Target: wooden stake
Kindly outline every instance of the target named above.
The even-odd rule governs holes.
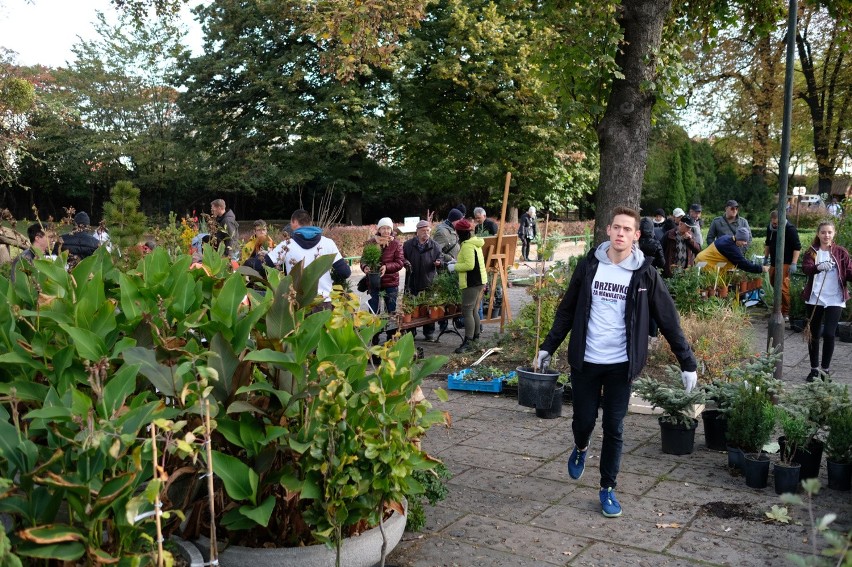
[[[162,505],[158,491],[155,497],[155,518],[157,545],[158,549],[157,562],[157,567],[163,567],[164,562],[163,551],[163,538],[161,520],[161,507]],[[156,427],[152,422],[151,427],[152,452],[153,474],[154,480],[158,480],[160,476],[158,470],[158,458],[156,434]]]
[[[537,277],[536,287],[538,291],[536,295],[536,334],[535,343],[536,349],[533,360],[532,366],[534,373],[539,371],[537,364],[538,358],[538,352],[537,348],[540,343],[541,307],[541,292],[546,269],[544,260],[541,254],[541,249],[546,247],[549,224],[549,213],[547,213],[545,221],[545,228],[542,240],[542,244],[537,250],[537,254],[540,264],[541,270]]]
[[[208,493],[210,517],[210,561],[212,565],[218,565],[218,555],[216,537],[215,515],[214,486],[212,455],[212,444],[211,440],[212,434],[212,429],[210,423],[210,406],[209,399],[205,399],[205,418],[206,440],[206,452],[208,465],[207,476]]]

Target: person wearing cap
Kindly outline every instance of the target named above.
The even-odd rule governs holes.
[[[429,221],[422,220],[417,223],[415,236],[403,243],[403,253],[406,270],[406,291],[413,296],[419,295],[427,290],[436,276],[437,270],[443,263],[439,245],[430,236],[431,226]],[[435,323],[429,323],[423,326],[424,339],[433,343],[435,339]],[[412,334],[416,337],[416,330],[412,330]]]
[[[703,235],[701,231],[701,223],[702,207],[699,203],[694,203],[689,206],[688,216],[695,222],[692,226],[693,238],[700,248],[704,246]]]
[[[476,225],[475,230],[475,235],[483,237],[488,236],[496,236],[498,231],[498,226],[496,222],[488,218],[485,209],[481,207],[475,207],[473,214]]]
[[[324,300],[322,308],[331,308],[331,294],[335,279],[340,280],[349,278],[351,274],[350,266],[340,253],[336,243],[331,239],[322,235],[322,229],[312,225],[312,217],[305,209],[298,209],[292,213],[290,221],[291,233],[265,256],[264,261],[266,265],[282,270],[288,275],[291,271],[293,266],[300,263],[305,267],[309,265],[316,259],[322,256],[333,255],[333,263],[329,271],[324,273],[320,278],[318,284],[318,294],[322,296]]]
[[[458,355],[475,349],[473,342],[478,340],[480,333],[479,298],[487,278],[484,256],[482,250],[484,243],[482,238],[473,235],[474,225],[465,218],[456,223],[456,228],[461,244],[458,261],[449,267],[458,274],[460,288],[462,292],[462,315],[464,319],[465,334],[462,344],[455,351]]]
[[[685,269],[694,265],[695,257],[702,250],[695,240],[693,230],[695,221],[689,216],[684,216],[676,227],[670,230],[665,234],[663,242],[664,262],[663,277],[670,278],[678,268]]]
[[[92,255],[98,249],[100,242],[89,232],[90,226],[90,219],[88,214],[81,211],[74,216],[74,228],[71,232],[60,237],[59,242],[61,249],[80,260]]]
[[[264,258],[268,252],[274,248],[275,244],[271,237],[269,237],[267,224],[263,219],[258,219],[253,224],[253,237],[241,248],[240,263],[254,269],[259,272],[263,271]]]
[[[459,210],[454,208],[449,211],[447,219],[434,227],[432,234],[433,240],[437,243],[442,254],[442,259],[445,263],[449,263],[457,258],[459,251],[459,240],[454,225],[465,216]]]
[[[785,319],[789,321],[790,301],[790,275],[796,271],[801,248],[801,244],[797,228],[785,218],[783,265],[781,312]],[[779,222],[777,209],[770,212],[770,220],[765,241],[764,254],[764,265],[769,266],[769,275],[771,284],[775,286],[775,275],[776,271],[775,256]]]
[[[214,218],[217,224],[217,229],[211,238],[213,246],[218,249],[219,244],[224,244],[224,256],[229,258],[234,257],[238,257],[239,251],[238,245],[239,229],[234,212],[226,207],[226,202],[222,199],[216,199],[211,202],[211,214]]]
[[[520,216],[519,223],[518,236],[521,243],[521,256],[523,261],[531,261],[529,257],[530,253],[530,246],[532,241],[537,235],[536,212],[536,208],[531,205],[527,211]]]
[[[742,250],[748,247],[751,241],[751,231],[745,227],[739,227],[734,236],[728,235],[722,235],[695,257],[695,263],[706,262],[702,267],[702,271],[715,272],[718,268],[721,274],[734,269],[738,269],[752,273],[760,273],[764,270],[760,264],[752,263],[745,258]]]
[[[739,216],[739,203],[735,200],[727,200],[725,207],[725,214],[721,216],[714,218],[708,231],[707,242],[708,246],[721,236],[726,235],[734,236],[739,228],[743,228],[748,229],[750,235],[750,228],[747,220]]]

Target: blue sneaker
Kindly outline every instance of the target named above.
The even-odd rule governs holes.
[[[568,473],[571,478],[577,480],[581,478],[584,472],[587,450],[581,451],[575,446],[568,460]]]
[[[607,518],[617,517],[622,515],[622,508],[616,497],[614,489],[610,487],[608,488],[601,488],[599,494],[601,505],[602,514]]]

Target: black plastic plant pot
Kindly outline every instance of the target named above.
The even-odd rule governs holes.
[[[660,425],[661,431],[662,452],[666,454],[677,455],[687,455],[693,453],[694,447],[695,431],[697,427],[698,421],[693,419],[690,426],[663,421],[662,417],[658,419]]]
[[[767,487],[768,483],[768,477],[770,461],[767,455],[761,453],[757,455],[751,454],[744,454],[744,460],[743,471],[745,479],[746,485],[751,488],[762,489]]]
[[[727,421],[721,411],[717,409],[711,409],[702,411],[702,418],[704,429],[707,449],[719,451],[725,451],[727,444],[726,439]]]
[[[852,487],[852,463],[838,463],[827,459],[828,488],[840,491],[849,491]]]
[[[556,388],[559,373],[554,371],[544,372],[546,373],[536,372],[531,367],[518,367],[518,403],[523,406],[534,408],[550,408],[552,404],[553,393]]]
[[[776,494],[795,493],[798,491],[800,484],[800,465],[796,463],[789,465],[781,463],[775,463],[773,467],[774,486]]]
[[[805,449],[801,447],[797,448],[792,458],[793,462],[799,463],[801,467],[800,479],[802,480],[819,477],[820,470],[824,446],[822,442],[816,439],[812,439]]]
[[[734,447],[728,446],[726,448],[728,456],[728,466],[733,469],[739,470],[743,470],[744,454],[741,448]]]
[[[372,291],[379,291],[381,288],[381,274],[378,272],[370,272],[367,274],[368,278],[369,289]]]
[[[553,389],[552,394],[551,403],[549,407],[536,407],[535,413],[537,417],[544,419],[552,419],[561,417],[562,413],[562,406],[564,389],[564,385],[559,385]]]

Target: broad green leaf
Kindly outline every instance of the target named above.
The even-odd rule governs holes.
[[[108,355],[108,351],[103,339],[91,331],[81,328],[73,327],[66,324],[60,324],[60,326],[70,337],[79,356],[89,361],[96,362]]]
[[[16,553],[21,556],[43,559],[56,559],[62,561],[74,561],[83,556],[85,552],[85,548],[83,544],[79,542],[75,542],[41,545],[29,542],[25,542],[16,548]]]
[[[134,322],[141,318],[145,301],[143,297],[140,293],[135,279],[123,273],[119,274],[120,287],[120,308],[122,313],[128,322]]]
[[[148,379],[153,386],[158,389],[161,394],[170,397],[175,397],[178,389],[175,384],[174,367],[165,366],[157,362],[154,350],[139,347],[135,347],[124,350],[123,357],[126,364],[139,365],[139,372]]]
[[[101,416],[106,419],[111,418],[115,413],[123,404],[125,399],[134,392],[137,377],[139,369],[139,365],[133,364],[124,364],[115,374],[108,378],[104,387],[103,400],[103,404],[106,408],[107,415]]]
[[[227,280],[219,293],[212,302],[211,309],[211,320],[222,323],[226,328],[231,329],[235,324],[237,311],[247,292],[243,278],[237,274],[232,274]]]
[[[269,495],[260,506],[255,507],[244,505],[239,508],[241,514],[249,518],[258,524],[265,527],[267,526],[275,505],[275,496]]]
[[[236,500],[249,500],[256,505],[257,490],[259,479],[257,473],[245,463],[236,458],[213,450],[213,470],[215,475],[222,479],[229,496]]]

